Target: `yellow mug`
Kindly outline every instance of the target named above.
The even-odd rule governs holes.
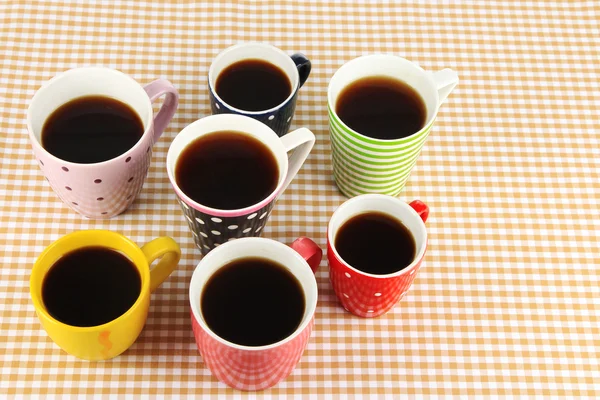
[[[120,234],[105,230],[89,230],[75,232],[62,237],[47,247],[38,258],[32,269],[30,280],[30,292],[35,309],[42,325],[52,340],[66,352],[82,359],[91,360],[104,360],[112,358],[127,350],[135,341],[144,327],[148,312],[151,292],[155,289],[168,277],[178,264],[181,254],[178,244],[170,237],[161,237],[151,241],[140,248],[131,240]],[[68,325],[53,318],[47,311],[42,298],[42,287],[46,274],[58,259],[68,253],[80,248],[90,246],[100,246],[120,252],[129,258],[138,270],[141,278],[141,291],[136,301],[124,314],[105,324],[89,327],[81,327]],[[154,268],[150,269],[150,264],[159,257],[163,257]]]

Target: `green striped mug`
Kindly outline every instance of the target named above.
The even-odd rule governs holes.
[[[357,58],[343,65],[333,76],[328,87],[328,106],[334,179],[341,192],[350,197],[368,193],[377,193],[396,196],[404,187],[428,136],[440,106],[458,82],[458,76],[453,70],[446,69],[433,73],[427,72],[415,64],[403,58],[391,55],[369,55]],[[421,96],[425,103],[427,112],[426,121],[423,128],[410,136],[398,139],[386,140],[371,138],[349,128],[339,117],[336,112],[336,102],[343,89],[356,80],[373,76],[385,76],[401,80],[413,87]]]

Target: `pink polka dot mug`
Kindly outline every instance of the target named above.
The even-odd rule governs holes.
[[[27,114],[27,127],[35,156],[44,176],[60,199],[73,210],[88,218],[110,218],[123,212],[132,204],[141,189],[149,168],[153,145],[159,138],[175,113],[178,105],[178,92],[168,80],[158,79],[143,87],[130,77],[117,70],[100,67],[87,67],[69,70],[56,76],[44,84],[35,94],[30,104]],[[143,124],[144,132],[139,140],[132,148],[120,155],[107,161],[88,164],[69,162],[56,157],[43,148],[41,139],[42,131],[46,119],[60,106],[74,99],[89,95],[110,97],[125,103],[137,113]],[[162,95],[167,95],[157,116],[153,115],[152,103]]]
[[[253,237],[236,239],[213,250],[201,260],[193,273],[189,287],[190,310],[193,333],[204,364],[218,380],[238,390],[253,391],[263,390],[273,386],[290,375],[300,359],[307,345],[313,327],[318,295],[317,283],[314,274],[319,266],[322,256],[322,250],[310,238],[302,237],[293,242],[290,247],[270,239]],[[253,258],[263,258],[279,264],[286,268],[298,281],[304,294],[305,303],[304,314],[297,328],[288,336],[274,343],[260,346],[250,346],[234,343],[219,336],[208,325],[203,315],[201,304],[203,291],[210,278],[233,261],[248,257]],[[256,312],[271,313],[271,309],[263,309]],[[232,318],[224,314],[223,319]],[[247,330],[252,330],[253,326],[248,326]]]

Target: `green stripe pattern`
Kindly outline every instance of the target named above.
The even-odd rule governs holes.
[[[393,140],[381,140],[367,137],[357,134],[344,125],[328,105],[334,178],[339,188],[346,196],[351,197],[368,193],[378,193],[396,196],[404,187],[414,166],[431,129],[433,120],[420,132],[409,137]]]

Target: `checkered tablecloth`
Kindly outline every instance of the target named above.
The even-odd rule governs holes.
[[[600,4],[597,0],[552,2],[482,1],[472,2],[424,1],[391,2],[283,1],[275,0],[203,3],[148,1],[89,2],[0,0],[0,396],[11,395],[190,395],[222,398],[343,395],[373,397],[487,396],[600,397],[600,214],[598,210],[600,199]],[[190,277],[200,258],[166,175],[165,156],[170,142],[187,124],[209,113],[207,73],[211,61],[223,48],[244,41],[266,41],[291,54],[300,51],[312,58],[313,72],[300,93],[293,127],[308,127],[317,135],[317,144],[303,169],[277,204],[263,236],[288,243],[300,235],[310,236],[325,248],[327,223],[334,209],[345,200],[332,181],[325,93],[329,79],[343,63],[367,53],[393,53],[414,61],[430,72],[448,67],[458,71],[461,81],[444,105],[401,199],[421,199],[430,205],[428,254],[411,290],[391,313],[372,320],[351,316],[339,306],[329,282],[325,259],[317,276],[320,295],[314,333],[300,363],[291,376],[276,387],[256,395],[237,392],[216,381],[203,364],[191,332],[187,294]],[[44,180],[28,143],[25,119],[27,104],[39,86],[57,73],[77,66],[100,65],[120,69],[143,84],[159,77],[170,79],[181,92],[180,109],[157,145],[143,191],[130,210],[112,220],[86,220],[65,207]],[[72,231],[93,228],[116,230],[142,244],[160,235],[170,235],[182,246],[183,256],[179,269],[153,294],[147,325],[136,343],[120,357],[106,362],[82,362],[62,352],[42,331],[29,296],[28,280],[35,258],[49,243]]]

